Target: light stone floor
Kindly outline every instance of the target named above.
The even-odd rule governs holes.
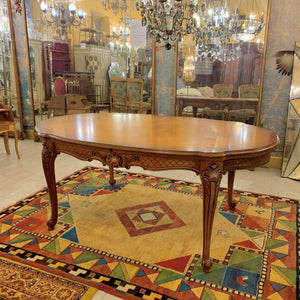
[[[19,151],[21,158],[19,161],[15,153],[13,138],[9,140],[10,145],[11,155],[7,155],[4,148],[3,136],[0,139],[0,210],[8,206],[13,204],[19,200],[34,193],[46,185],[41,162],[42,143],[29,140],[25,140],[19,141]],[[300,200],[300,182],[293,180],[280,177],[280,169],[262,168],[258,168],[253,171],[243,170],[236,172],[234,188],[241,190],[292,198]],[[101,167],[103,165],[97,161],[89,162],[82,161],[64,154],[62,154],[57,157],[55,165],[56,170],[56,180],[59,180],[77,170],[88,165]],[[200,182],[199,176],[190,171],[158,171],[160,172],[145,171],[135,166],[128,171],[150,174],[170,178],[178,179],[195,182]],[[121,299],[99,291],[91,298],[94,300],[106,300]],[[227,186],[227,176],[225,175],[222,180],[221,184],[222,188]]]

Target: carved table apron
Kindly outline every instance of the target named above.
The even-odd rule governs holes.
[[[205,272],[209,272],[212,264],[209,254],[213,222],[219,188],[222,176],[228,172],[228,202],[232,210],[235,206],[232,197],[235,170],[240,169],[252,168],[263,165],[269,161],[272,151],[277,147],[279,140],[276,135],[265,129],[237,122],[231,122],[193,118],[160,116],[136,114],[103,113],[99,114],[85,114],[62,116],[40,122],[36,127],[38,135],[43,139],[42,163],[51,201],[51,217],[47,222],[49,230],[53,230],[57,221],[58,206],[54,163],[58,154],[65,153],[80,159],[89,161],[96,160],[109,167],[110,173],[110,185],[115,184],[113,168],[124,168],[128,169],[132,166],[139,166],[145,169],[152,170],[184,169],[193,171],[199,174],[203,187],[203,249],[202,264]]]

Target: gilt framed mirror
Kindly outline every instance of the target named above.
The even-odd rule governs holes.
[[[219,1],[203,1],[201,12],[198,21],[202,29],[201,34],[183,37],[183,41],[179,43],[177,77],[176,115],[181,115],[217,119],[239,121],[255,125],[259,124],[265,56],[269,16],[271,0],[254,0],[234,1],[217,0]]]

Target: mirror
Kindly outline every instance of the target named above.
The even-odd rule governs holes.
[[[18,102],[17,97],[14,63],[13,58],[12,43],[11,38],[9,21],[7,4],[6,0],[0,0],[0,13],[1,17],[0,22],[0,102],[11,107],[15,119],[18,132],[22,129],[20,125],[20,115]],[[22,136],[22,133],[19,134]]]
[[[247,36],[242,30],[247,26],[246,21],[240,23],[239,34],[231,34],[229,39],[225,39],[226,30],[218,37],[217,31],[222,27],[214,22],[214,33],[210,36],[209,29],[206,37],[203,37],[196,46],[191,35],[183,38],[183,42],[179,43],[177,77],[177,114],[181,115],[207,118],[240,121],[251,124],[258,125],[261,96],[261,89],[263,77],[266,35],[266,28],[268,20],[268,9],[270,5],[267,0],[248,0],[244,1],[210,1],[210,5],[205,8],[221,12],[221,7],[227,7],[231,15],[238,10],[241,19],[245,20],[253,14],[257,15],[255,19],[261,20],[259,16],[264,15],[263,28],[256,34]],[[214,20],[213,12],[208,12],[207,14]],[[228,24],[227,30],[232,26]]]
[[[89,105],[97,111],[109,110],[111,101],[110,92],[110,76],[139,79],[143,80],[143,101],[148,108],[147,112],[152,113],[152,86],[151,82],[152,58],[152,39],[149,35],[145,39],[141,39],[141,17],[135,8],[135,1],[118,1],[118,6],[114,6],[111,1],[75,1],[76,12],[73,18],[63,13],[63,9],[69,10],[69,3],[65,1],[46,1],[40,2],[27,0],[26,4],[30,59],[35,113],[36,117],[42,117],[46,112],[47,103],[56,92],[55,83],[57,78],[62,78],[65,83],[65,92],[86,95]],[[52,14],[52,4],[57,10],[57,15]]]
[[[297,180],[300,180],[300,42],[295,42],[294,58],[292,80],[290,91],[290,99],[288,107],[288,113],[286,130],[284,151],[281,176]]]

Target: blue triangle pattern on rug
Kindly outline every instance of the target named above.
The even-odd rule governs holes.
[[[184,282],[182,282],[182,283],[179,290],[180,292],[190,290],[190,287]]]
[[[99,260],[96,265],[103,265],[107,264],[106,260],[103,258]]]
[[[65,201],[67,202],[63,202],[59,203],[59,206],[66,207],[66,208],[70,208],[69,202]]]
[[[273,283],[275,282],[270,282],[271,286],[273,287],[276,292],[277,292],[285,288],[286,286],[279,284]]]
[[[71,254],[71,252],[69,248],[67,248],[60,254]]]
[[[274,252],[272,253],[279,259],[281,259],[287,256],[288,255],[280,253]]]
[[[136,277],[146,276],[144,275],[146,275],[144,271],[141,269],[140,269],[136,275]]]
[[[223,216],[229,221],[233,224],[235,224],[237,219],[239,218],[237,217],[239,216],[228,213],[222,212],[218,212]]]
[[[280,235],[284,235],[285,234],[289,232],[285,230],[283,230],[277,229],[277,231]]]
[[[76,230],[74,226],[73,228],[72,228],[61,236],[61,238],[63,238],[71,241],[77,243],[79,243]]]

